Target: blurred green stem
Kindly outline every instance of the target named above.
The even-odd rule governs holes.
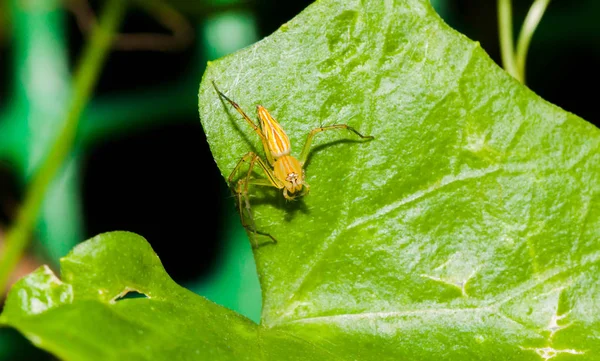
[[[498,20],[500,43],[503,67],[510,74],[522,83],[525,83],[525,66],[528,49],[533,35],[548,5],[550,0],[535,0],[530,9],[524,22],[520,32],[517,46],[516,55],[513,40],[512,7],[511,0],[498,0],[497,4],[498,8]]]
[[[14,269],[29,241],[31,231],[34,226],[46,192],[55,175],[70,152],[74,143],[80,117],[91,96],[94,87],[98,79],[101,67],[111,46],[113,36],[122,19],[125,8],[125,0],[107,0],[98,24],[94,29],[84,51],[74,77],[72,101],[63,126],[47,157],[33,177],[28,187],[24,201],[19,210],[15,223],[6,235],[5,244],[1,254],[0,267],[0,290],[5,290],[10,275]]]
[[[516,58],[516,66],[517,70],[524,82],[525,76],[525,67],[527,54],[531,39],[550,1],[551,0],[535,0],[527,15],[520,32],[517,45]]]
[[[524,80],[519,77],[515,61],[513,40],[512,7],[511,0],[498,0],[497,4],[498,8],[498,21],[501,53],[503,66],[505,70],[515,78],[521,82]]]

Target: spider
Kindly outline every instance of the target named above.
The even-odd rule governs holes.
[[[267,160],[266,163],[257,153],[250,151],[241,158],[228,177],[228,183],[232,190],[237,196],[237,200],[241,221],[244,228],[253,233],[269,237],[276,244],[277,240],[269,233],[258,231],[255,226],[248,195],[248,186],[253,185],[274,187],[283,191],[283,195],[286,200],[292,200],[297,197],[307,195],[311,187],[306,183],[304,165],[307,159],[312,141],[316,134],[327,130],[346,129],[365,139],[371,139],[375,137],[363,135],[353,128],[345,124],[339,124],[317,127],[310,131],[298,159],[290,154],[291,146],[288,136],[280,125],[263,106],[258,105],[257,110],[260,127],[256,125],[237,103],[232,100],[219,90],[214,80],[213,85],[220,97],[232,105],[241,115],[259,137],[262,143]],[[234,183],[235,178],[244,163],[249,163],[249,168],[245,176]],[[252,178],[251,175],[256,164],[264,173],[267,178]],[[244,204],[251,224],[247,223],[244,217]]]

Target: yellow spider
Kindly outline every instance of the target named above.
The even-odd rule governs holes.
[[[256,230],[248,196],[248,185],[270,186],[283,190],[283,196],[289,201],[296,197],[306,195],[310,189],[309,185],[305,182],[305,172],[303,168],[308,156],[313,138],[316,134],[326,130],[339,129],[346,129],[365,139],[373,139],[373,136],[364,136],[353,128],[345,124],[339,124],[315,128],[309,134],[298,159],[291,155],[291,145],[287,135],[281,126],[261,104],[257,106],[258,117],[260,121],[260,127],[256,125],[240,107],[219,90],[213,80],[213,85],[217,93],[237,110],[256,133],[260,137],[269,166],[260,156],[253,152],[249,152],[240,159],[228,178],[228,183],[237,195],[238,206],[243,227],[254,233],[269,237],[276,243],[278,242],[271,234]],[[241,178],[233,187],[233,181],[243,163],[248,163],[249,167],[246,177]],[[250,178],[256,163],[266,176],[266,179]],[[251,225],[247,224],[244,218],[242,204],[245,204]]]

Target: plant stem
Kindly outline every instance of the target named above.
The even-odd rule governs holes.
[[[511,0],[498,0],[497,4],[498,16],[498,21],[500,41],[501,52],[503,67],[508,73],[521,82],[523,82],[523,80],[518,72],[515,61],[512,25],[512,7]]]
[[[528,49],[533,35],[550,1],[551,0],[535,0],[528,13],[521,29],[517,45],[516,58],[516,67],[518,72],[523,80],[525,79],[525,66]]]
[[[80,117],[91,96],[94,87],[98,79],[101,67],[111,46],[113,36],[121,21],[125,8],[123,0],[107,0],[100,21],[93,31],[84,51],[78,67],[74,75],[73,96],[64,126],[50,150],[47,157],[33,177],[28,187],[24,202],[19,210],[15,223],[7,233],[0,261],[0,291],[4,291],[9,277],[21,257],[24,250],[28,244],[31,230],[34,226],[47,189],[59,169],[70,152],[75,140]]]

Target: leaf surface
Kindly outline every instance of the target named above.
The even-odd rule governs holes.
[[[285,129],[292,143],[292,155],[299,155],[309,130],[318,126],[345,123],[376,139],[363,142],[351,133],[339,130],[317,134],[305,169],[311,193],[293,202],[285,201],[280,190],[270,187],[250,187],[249,193],[257,228],[278,238],[278,245],[266,244],[255,251],[264,302],[260,326],[188,292],[172,283],[145,242],[130,234],[106,234],[79,247],[63,263],[63,284],[43,269],[21,282],[12,293],[2,318],[42,346],[69,360],[123,359],[121,352],[136,360],[243,360],[482,360],[597,360],[600,353],[600,154],[600,133],[591,124],[541,99],[495,65],[478,45],[443,24],[426,0],[368,2],[325,0],[315,3],[274,34],[251,47],[210,64],[200,87],[200,117],[217,164],[225,178],[248,150],[264,155],[258,136],[212,88],[212,80],[254,119],[256,104],[264,105]],[[127,287],[149,296],[112,302]]]

